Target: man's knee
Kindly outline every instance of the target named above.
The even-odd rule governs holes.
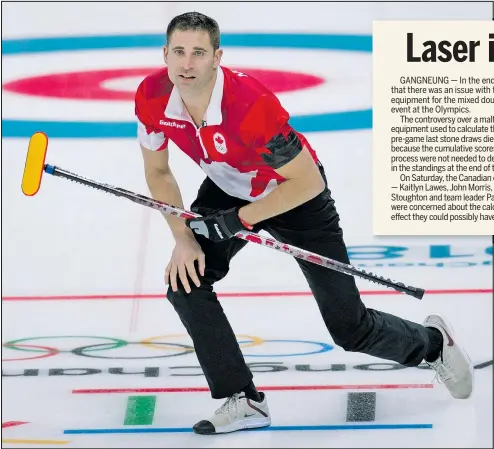
[[[193,291],[189,294],[181,287],[180,287],[174,292],[170,286],[167,292],[167,298],[173,307],[176,313],[188,331],[190,331],[190,326],[194,323],[203,321],[203,317],[201,316],[200,307],[197,302],[197,298],[194,298]]]
[[[368,314],[366,314],[359,320],[353,320],[328,326],[328,329],[335,344],[348,352],[360,352],[362,348],[367,347],[369,339],[373,339],[378,330],[378,326],[368,320],[372,320]]]
[[[171,285],[167,291],[166,297],[173,307],[178,314],[182,317],[186,312],[189,306],[188,305],[189,300],[188,297],[189,296],[185,291],[183,287],[181,286],[175,291],[172,290]]]
[[[358,345],[356,339],[346,332],[332,332],[331,334],[332,338],[336,345],[340,347],[344,350],[348,352],[358,352]]]
[[[181,284],[176,291],[173,291],[171,287],[168,288],[167,295],[168,300],[182,319],[187,319],[187,318],[201,321],[210,319],[210,316],[222,312],[222,308],[212,288],[203,283],[200,287],[191,285],[191,292],[187,293]]]
[[[189,284],[191,289],[190,293],[186,292],[184,287],[181,282],[177,279],[177,290],[173,291],[172,287],[169,285],[166,296],[170,303],[175,307],[179,307],[187,304],[195,298],[199,297],[199,299],[203,296],[207,289],[203,288],[203,284],[201,287],[197,287],[191,280]]]

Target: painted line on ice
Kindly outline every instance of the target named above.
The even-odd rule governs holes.
[[[339,384],[327,385],[291,385],[269,386],[258,386],[256,389],[266,391],[304,391],[327,390],[369,390],[402,389],[420,389],[433,388],[433,383],[426,384],[355,384],[343,385]],[[171,387],[169,388],[110,388],[76,389],[72,390],[72,394],[98,394],[121,393],[179,393],[206,392],[210,391],[208,387]]]
[[[385,430],[408,429],[433,429],[433,424],[345,424],[343,425],[318,425],[306,426],[302,425],[294,426],[275,426],[253,429],[249,429],[249,431],[303,431],[338,430]],[[184,433],[194,431],[189,427],[181,428],[126,428],[120,429],[116,428],[100,429],[70,429],[64,430],[64,434],[100,434],[151,433]]]
[[[47,440],[25,439],[20,439],[2,438],[2,443],[13,444],[30,444],[41,445],[45,444],[52,445],[56,445],[67,444],[71,442],[72,441],[60,440]]]
[[[162,299],[166,298],[166,293],[160,294],[110,294],[74,295],[40,295],[18,296],[3,296],[1,301],[19,301],[42,300],[102,300],[135,299]],[[312,292],[308,291],[280,291],[276,292],[220,292],[216,294],[220,298],[238,298],[261,297],[271,297],[275,298],[296,297],[313,296]],[[493,293],[493,289],[488,288],[484,289],[444,289],[426,290],[425,295],[462,294],[486,294]],[[360,291],[360,295],[403,295],[403,293],[392,290],[370,290],[366,291]]]
[[[10,421],[6,422],[3,422],[1,425],[1,429],[6,428],[13,427],[25,424],[27,424],[30,422],[16,421]]]

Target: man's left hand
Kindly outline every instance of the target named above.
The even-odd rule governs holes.
[[[239,218],[238,212],[238,208],[234,208],[224,211],[219,211],[213,214],[204,217],[191,219],[186,221],[187,226],[196,234],[201,235],[215,242],[225,241],[230,239],[235,236],[235,234],[241,231],[248,231],[252,230],[252,226],[248,225]]]

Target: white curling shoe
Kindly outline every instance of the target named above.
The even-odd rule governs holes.
[[[216,410],[214,415],[207,420],[201,420],[193,426],[193,431],[198,434],[217,434],[228,433],[240,430],[271,426],[271,420],[266,397],[264,393],[260,392],[262,400],[261,402],[254,401],[245,397],[245,393],[241,392],[229,397],[226,401],[220,408]]]
[[[435,328],[440,331],[443,337],[443,347],[440,356],[433,362],[425,362],[437,372],[440,382],[444,384],[454,398],[461,399],[467,399],[471,395],[473,388],[474,367],[469,357],[463,348],[458,345],[455,338],[454,333],[450,325],[439,315],[429,315],[425,320],[423,326]]]

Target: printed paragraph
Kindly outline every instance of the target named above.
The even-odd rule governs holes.
[[[374,222],[387,229],[383,233],[455,235],[491,234],[494,227],[494,74],[494,66],[482,51],[482,40],[477,38],[476,57],[462,65],[458,62],[440,64],[435,60],[404,59],[401,64],[389,61],[389,70],[381,71],[376,76],[374,95],[376,99],[373,143],[375,191]],[[381,47],[397,48],[401,38],[404,50],[410,52],[410,33],[403,33],[399,26],[382,24],[384,29],[377,35],[376,60],[384,63],[386,59]],[[447,34],[460,33],[446,22],[441,24]],[[423,29],[414,28],[413,36],[428,33]],[[483,30],[467,29],[473,36]],[[494,22],[489,22],[485,28],[494,28]],[[426,40],[427,46],[434,47]],[[448,42],[455,40],[449,36]]]

